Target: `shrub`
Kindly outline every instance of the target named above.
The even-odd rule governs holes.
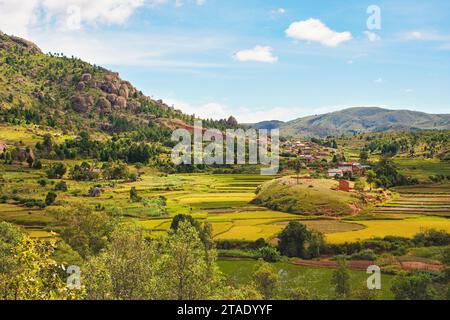
[[[68,189],[67,185],[65,181],[61,181],[56,184],[54,189],[56,190],[54,191],[61,191],[65,192],[69,190]]]
[[[430,229],[419,233],[414,236],[413,241],[414,244],[420,246],[442,246],[449,245],[450,243],[450,235],[448,232],[441,230]]]
[[[61,163],[58,163],[51,165],[47,170],[46,172],[49,179],[61,179],[67,171],[67,169],[65,165]]]
[[[257,255],[265,261],[268,262],[276,262],[280,260],[281,258],[280,254],[276,248],[267,246],[265,247],[259,248],[257,252]]]
[[[436,293],[432,287],[432,278],[428,275],[424,273],[417,272],[412,274],[401,274],[395,278],[391,287],[391,290],[394,294],[396,300],[430,300],[436,297]]]
[[[55,201],[57,197],[56,193],[55,193],[52,191],[50,191],[47,195],[45,199],[45,204],[48,206],[52,205]]]
[[[351,260],[363,260],[374,261],[377,259],[377,255],[376,254],[373,250],[369,249],[366,249],[355,253],[351,255]]]

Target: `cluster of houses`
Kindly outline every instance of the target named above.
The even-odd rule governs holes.
[[[293,141],[287,141],[282,144],[282,150],[286,153],[298,156],[300,159],[306,163],[310,163],[316,160],[320,160],[324,158],[329,157],[333,149],[331,148],[325,148],[311,142]]]
[[[30,148],[22,147],[10,147],[5,143],[0,141],[0,155],[4,153],[8,150],[11,150],[13,158],[16,160],[19,160],[24,161],[29,158],[35,159],[34,151]]]
[[[337,164],[337,168],[332,168],[328,170],[328,176],[331,177],[337,177],[341,178],[347,175],[347,176],[358,175],[362,175],[364,174],[366,170],[370,169],[370,166],[361,165],[360,163],[356,162],[340,162]]]
[[[337,151],[336,149],[324,147],[312,142],[292,141],[286,141],[281,146],[284,153],[294,155],[307,164],[311,163],[314,161],[328,158]],[[366,170],[370,169],[370,167],[361,164],[357,162],[338,162],[337,167],[329,169],[327,173],[329,177],[336,178],[350,177],[354,175],[364,175]]]

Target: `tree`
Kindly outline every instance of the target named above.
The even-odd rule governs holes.
[[[265,247],[259,248],[257,251],[258,256],[262,258],[264,261],[269,262],[276,262],[280,260],[280,254],[276,248],[267,246]]]
[[[431,286],[432,280],[430,276],[424,273],[416,272],[417,273],[408,274],[404,273],[399,275],[395,278],[391,287],[391,290],[394,294],[396,300],[431,300],[436,297],[436,293]]]
[[[138,195],[138,193],[136,187],[132,187],[130,190],[130,200],[133,202],[140,202],[141,200],[141,199]]]
[[[290,165],[291,167],[294,171],[296,175],[297,183],[298,184],[299,182],[300,174],[303,167],[303,162],[297,156],[297,158],[292,161],[291,161]]]
[[[31,167],[32,169],[34,161],[33,157],[29,156],[28,155],[27,159],[26,159],[30,169]]]
[[[78,204],[78,206],[61,208],[52,211],[53,215],[62,227],[61,238],[74,249],[84,258],[92,254],[96,254],[107,245],[109,237],[117,225],[119,220],[116,212],[94,211],[87,207]]]
[[[65,181],[61,181],[56,184],[54,189],[56,190],[54,191],[61,191],[65,192],[68,191],[68,187],[66,182]]]
[[[361,151],[360,154],[359,158],[362,163],[366,163],[368,161],[369,157],[369,155],[367,151]]]
[[[46,241],[34,240],[23,234],[13,225],[6,223],[0,223],[0,299],[7,300],[39,300],[62,299],[72,299],[81,298],[82,291],[69,290],[60,275],[62,271],[52,258],[55,248],[55,241]]]
[[[75,165],[72,169],[70,173],[70,178],[77,181],[88,181],[97,180],[99,177],[99,173],[95,171],[95,168],[88,163],[87,162],[83,162],[79,165]]]
[[[198,221],[194,219],[191,215],[179,214],[172,219],[172,222],[170,228],[172,230],[177,230],[181,222],[185,222],[186,221],[188,222],[198,230],[200,229],[200,225]]]
[[[345,260],[341,259],[338,262],[338,269],[333,272],[332,280],[332,284],[334,287],[336,296],[340,299],[345,299],[349,297],[351,289],[350,286],[350,277],[348,269],[346,265]]]
[[[374,182],[375,182],[377,176],[374,170],[368,170],[366,173],[366,178],[368,183],[370,187],[370,191],[372,191],[372,187]]]
[[[156,299],[156,283],[155,278],[157,270],[156,266],[157,250],[154,243],[147,241],[144,230],[133,226],[121,226],[114,231],[111,236],[111,240],[107,247],[100,255],[91,257],[88,261],[83,271],[83,281],[86,285],[87,298],[94,300],[116,299],[121,300],[131,300]]]
[[[36,159],[33,163],[33,169],[37,169],[38,170],[42,169],[42,164],[40,160],[38,159]]]
[[[51,191],[49,191],[45,199],[45,204],[48,206],[52,205],[55,201],[57,197],[57,194],[55,192]]]
[[[67,167],[62,163],[57,163],[53,164],[48,168],[46,172],[49,179],[60,179],[64,176],[67,171]]]
[[[198,230],[187,221],[181,221],[177,229],[171,231],[169,236],[163,245],[164,251],[160,258],[160,272],[158,272],[158,283],[161,287],[159,290],[161,299],[184,300],[190,300],[207,299],[217,293],[221,276],[215,263],[215,259],[211,259],[216,255],[212,252],[208,252],[208,259],[206,258],[204,245],[199,236]]]
[[[308,241],[307,253],[307,257],[310,258],[315,258],[319,257],[322,251],[325,247],[326,246],[325,242],[325,238],[323,234],[322,233],[314,231],[310,233]]]
[[[285,229],[281,233],[279,236],[279,241],[278,248],[281,253],[282,254],[289,257],[298,257],[302,258],[306,256],[305,244],[310,237],[310,233],[306,226],[296,221],[291,221]]]
[[[354,187],[356,191],[360,192],[364,192],[365,188],[365,183],[361,179],[357,179],[354,184]]]
[[[266,262],[260,261],[256,268],[256,269],[253,275],[253,279],[255,283],[255,285],[259,292],[263,295],[264,299],[269,300],[274,298],[277,287],[279,281],[279,277],[276,270],[273,266]]]

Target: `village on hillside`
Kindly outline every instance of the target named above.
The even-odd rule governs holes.
[[[333,146],[324,146],[311,141],[291,140],[287,140],[281,144],[282,155],[289,157],[296,157],[304,163],[306,167],[312,167],[320,169],[328,178],[345,179],[350,179],[356,176],[364,176],[366,171],[370,169],[370,166],[361,164],[360,162],[346,161],[344,156],[340,154],[336,144]]]

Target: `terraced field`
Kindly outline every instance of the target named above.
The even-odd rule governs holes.
[[[424,186],[420,187],[416,186],[412,187],[397,188],[400,197],[374,210],[375,213],[385,215],[389,215],[395,213],[411,214],[443,217],[450,218],[450,185],[435,185],[431,186]]]
[[[397,189],[399,196],[392,201],[372,211],[373,219],[347,221],[345,217],[331,218],[290,214],[248,204],[254,198],[256,188],[267,180],[275,178],[256,174],[226,175],[198,174],[160,175],[148,170],[138,182],[124,183],[107,181],[95,183],[103,186],[102,196],[95,198],[85,196],[93,182],[78,182],[67,180],[69,191],[64,193],[58,193],[57,203],[73,205],[79,203],[91,206],[101,205],[106,208],[119,207],[125,216],[126,221],[138,223],[157,236],[167,232],[173,217],[177,214],[190,214],[202,221],[207,221],[212,224],[215,239],[228,239],[255,240],[259,238],[272,239],[292,220],[299,220],[312,229],[325,233],[327,240],[333,243],[339,243],[389,235],[412,236],[424,228],[436,228],[450,231],[450,185],[426,185]],[[53,217],[48,213],[58,205],[42,210],[32,209],[8,203],[0,204],[0,219],[21,225],[34,237],[48,237],[55,236],[50,232],[55,229]],[[41,173],[22,167],[3,171],[3,178],[8,181],[8,188],[35,199],[44,199],[47,192],[52,190],[56,181],[52,181],[45,187],[39,186],[36,181],[43,177]],[[167,216],[153,217],[153,208],[129,200],[130,187],[136,187],[140,197],[145,198],[164,196],[167,200]]]
[[[443,184],[441,185],[428,185],[397,188],[399,196],[393,200],[385,204],[374,209],[372,213],[374,220],[357,221],[366,228],[352,232],[346,232],[327,235],[327,241],[334,243],[351,242],[376,237],[383,237],[389,235],[395,235],[407,237],[411,237],[422,230],[433,228],[450,232],[450,184]]]

